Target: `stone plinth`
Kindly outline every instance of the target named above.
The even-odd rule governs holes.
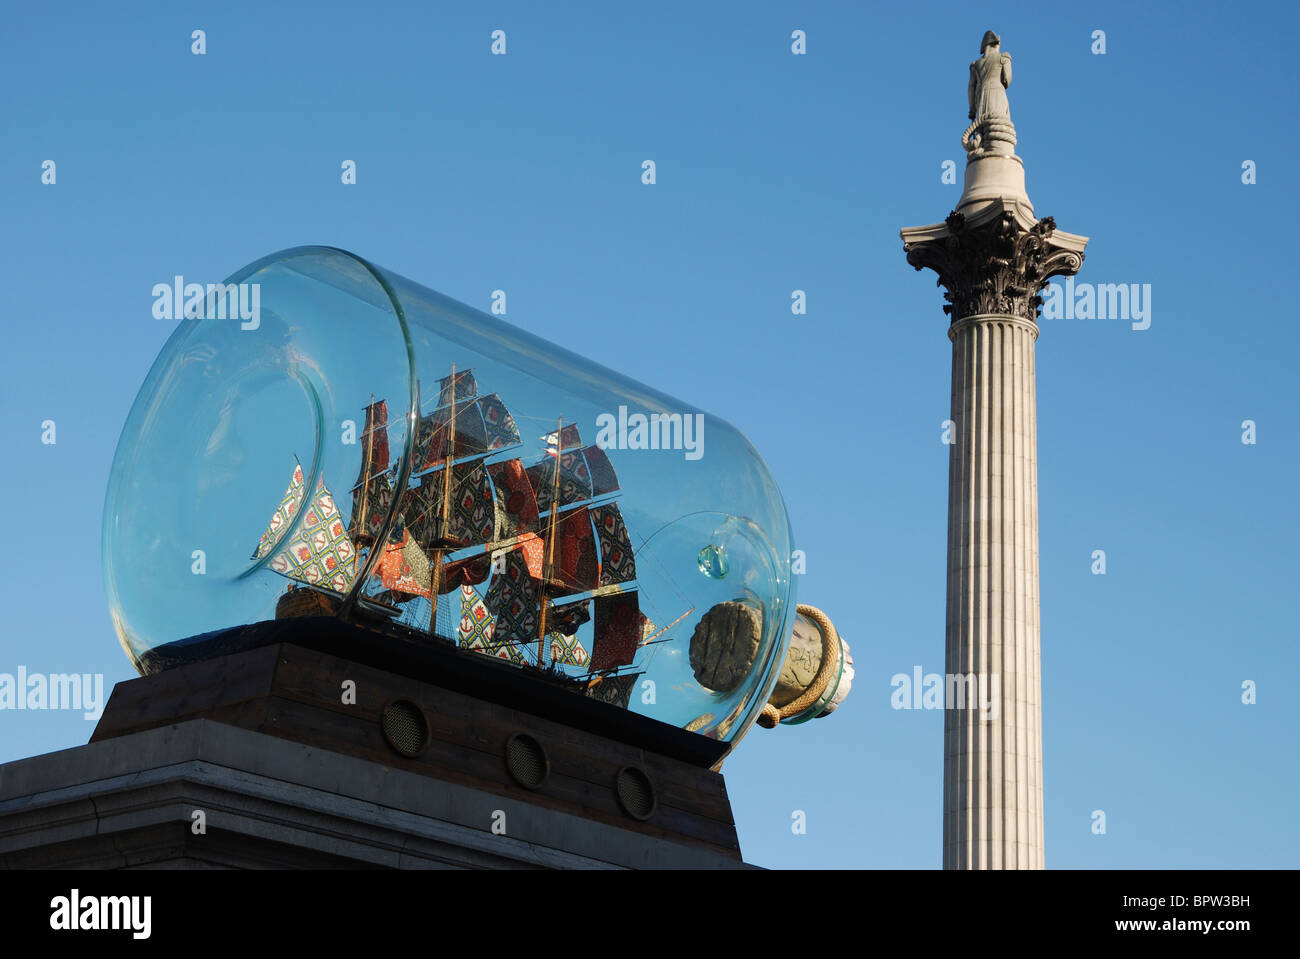
[[[0,868],[179,868],[737,868],[740,860],[697,849],[457,783],[437,780],[382,763],[340,754],[210,720],[195,719],[0,766]],[[490,815],[497,808],[505,813],[506,834],[492,833]],[[195,811],[203,811],[205,833],[195,833]]]
[[[218,654],[117,685],[89,745],[0,765],[0,867],[159,868],[485,867],[490,868],[743,868],[724,778],[707,765],[717,757],[699,754],[699,737],[564,690],[535,690],[532,713],[516,707],[510,694],[513,671],[463,656],[465,675],[456,677],[412,654],[402,673],[374,664],[386,659],[374,636],[331,620],[305,619],[209,637]]]

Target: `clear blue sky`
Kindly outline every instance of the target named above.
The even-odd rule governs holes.
[[[1080,281],[1152,284],[1152,324],[1142,332],[1116,320],[1045,320],[1037,350],[1043,717],[1048,866],[1300,866],[1296,741],[1297,403],[1295,292],[1297,200],[1296,9],[1292,4],[924,4],[352,4],[12,5],[0,38],[0,246],[6,374],[0,378],[0,495],[8,550],[0,582],[0,672],[104,672],[107,684],[134,676],[113,635],[100,578],[100,519],[108,468],[127,409],[173,324],[151,318],[151,286],[177,275],[215,281],[267,253],[304,243],[339,245],[480,309],[506,289],[510,321],[729,420],[748,435],[780,481],[807,566],[798,597],[828,610],[853,646],[858,682],[836,715],[801,727],[752,731],[725,768],[745,857],[766,866],[938,867],[941,857],[942,714],[890,708],[892,674],[943,670],[947,457],[939,426],[948,414],[950,349],[935,278],[905,264],[898,228],[942,220],[960,192],[939,177],[966,123],[966,69],[986,28],[998,31],[1016,66],[1009,97],[1036,211],[1092,239]],[[0,712],[0,762],[86,742],[93,725],[73,713]],[[491,30],[507,31],[507,55],[489,55]],[[808,315],[791,315],[791,290],[807,290]],[[807,31],[807,56],[790,54],[793,29]],[[357,162],[357,185],[340,185],[341,161]],[[191,30],[206,30],[207,55],[191,55]],[[1107,575],[1090,573],[1092,550],[1106,550]],[[1258,704],[1241,704],[1242,681],[1258,683]],[[1106,810],[1107,835],[1091,833],[1092,810]],[[807,812],[807,835],[791,833],[792,810]],[[657,162],[657,184],[639,182],[644,159]],[[45,419],[57,422],[57,445],[40,444]],[[1257,422],[1257,444],[1241,443],[1243,419]],[[41,184],[42,161],[56,161],[57,184]],[[1242,185],[1244,160],[1256,162],[1258,183]],[[1090,53],[1095,29],[1106,31],[1106,54]]]

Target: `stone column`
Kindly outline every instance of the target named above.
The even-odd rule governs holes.
[[[956,210],[943,223],[901,231],[909,264],[935,270],[945,291],[953,347],[947,581],[943,866],[947,868],[1042,868],[1044,864],[1039,642],[1038,528],[1034,354],[1041,292],[1051,276],[1073,274],[1081,267],[1087,238],[1057,231],[1052,218],[1036,219],[1024,187],[1024,166],[1016,156],[972,155],[968,162],[965,189]]]
[[[1034,351],[1036,325],[1010,315],[974,314],[951,325],[948,335],[953,343],[947,601],[945,673],[955,676],[976,676],[977,708],[949,708],[945,712],[944,868],[1039,868],[1043,865],[1041,765]]]

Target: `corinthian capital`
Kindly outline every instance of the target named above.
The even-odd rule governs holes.
[[[1087,238],[1057,230],[1052,217],[1034,220],[1022,203],[995,201],[969,217],[960,212],[951,213],[943,224],[901,230],[908,262],[918,271],[926,267],[938,273],[937,284],[945,287],[945,311],[953,321],[976,314],[1010,315],[1035,323],[1042,303],[1040,294],[1052,276],[1075,274],[1082,265]]]

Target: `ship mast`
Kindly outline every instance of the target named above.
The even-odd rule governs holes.
[[[448,442],[444,459],[442,496],[435,528],[437,532],[437,544],[432,551],[430,602],[431,607],[429,627],[430,635],[436,636],[436,618],[438,606],[438,598],[443,579],[442,559],[443,555],[442,541],[446,528],[447,518],[450,512],[452,469],[455,448],[456,400],[457,395],[456,368],[454,362],[451,366],[451,399],[449,419]]]
[[[356,526],[358,537],[365,536],[367,503],[373,452],[373,434],[374,430],[373,421],[374,394],[372,392],[370,405],[366,411],[366,430],[365,439],[366,451],[362,474],[362,496],[360,510],[360,518]]]
[[[563,434],[563,421],[561,416],[557,421],[556,443],[557,447],[553,476],[551,504],[546,541],[546,558],[543,567],[539,620],[538,651],[537,665],[540,669],[544,664],[548,601],[547,592],[553,577],[555,541],[559,506],[560,467],[564,449]]]

